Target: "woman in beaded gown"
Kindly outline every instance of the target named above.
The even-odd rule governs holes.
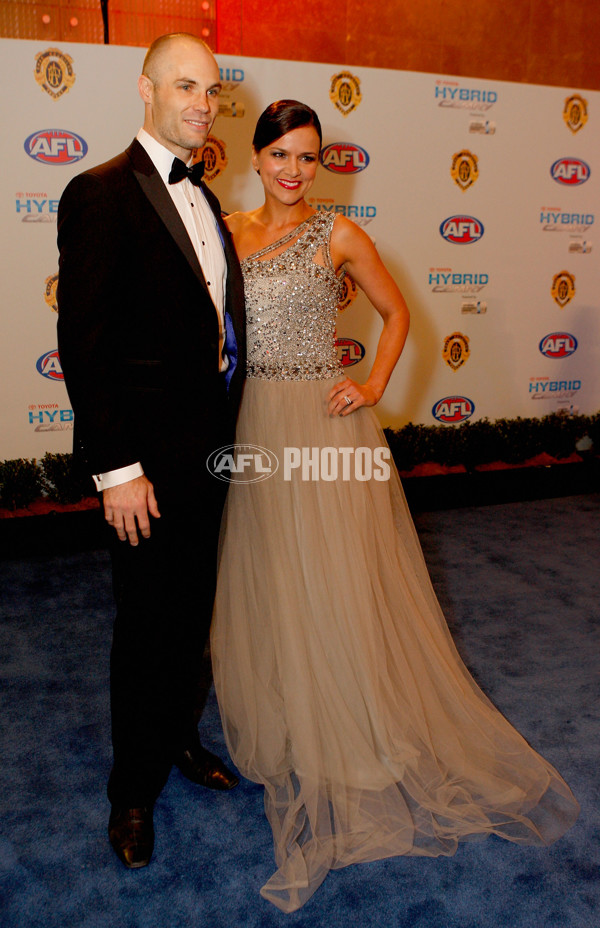
[[[265,808],[273,833],[277,868],[260,893],[285,912],[304,905],[332,868],[398,855],[452,855],[459,840],[494,834],[522,844],[550,844],[576,820],[579,805],[556,770],[531,748],[477,687],[456,651],[433,590],[395,468],[372,407],[379,399],[403,346],[409,324],[405,302],[365,232],[344,217],[314,212],[304,198],[314,179],[321,143],[319,121],[312,110],[291,100],[272,104],[259,119],[253,143],[253,163],[265,187],[265,204],[257,210],[228,217],[245,277],[248,337],[248,373],[236,442],[265,448],[276,454],[280,468],[269,479],[230,485],[223,530],[220,569],[211,640],[215,682],[226,739],[232,758],[244,776],[265,786]],[[382,315],[383,328],[373,368],[365,386],[344,377],[334,345],[336,312],[343,273],[348,271]]]

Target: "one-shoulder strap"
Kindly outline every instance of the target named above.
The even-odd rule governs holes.
[[[264,247],[260,250],[247,256],[244,260],[245,261],[258,259],[281,246],[286,244],[294,238],[300,239],[307,230],[303,227],[307,227],[315,221],[319,216],[319,212],[315,212],[284,236],[276,241]]]

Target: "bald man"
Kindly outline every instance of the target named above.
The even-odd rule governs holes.
[[[145,109],[143,127],[128,149],[113,159],[72,179],[58,205],[58,242],[60,253],[58,336],[61,361],[75,416],[75,452],[85,461],[101,495],[110,538],[116,613],[111,654],[111,711],[114,760],[108,783],[110,843],[124,865],[132,869],[149,864],[154,844],[153,807],[174,763],[187,778],[208,788],[227,790],[238,784],[236,776],[200,744],[195,713],[196,689],[212,611],[215,583],[217,542],[225,485],[211,477],[205,465],[210,452],[232,441],[244,370],[243,286],[239,265],[217,201],[192,167],[194,152],[203,147],[218,110],[220,83],[219,67],[207,46],[193,35],[177,34],[158,38],[148,51],[137,87]]]

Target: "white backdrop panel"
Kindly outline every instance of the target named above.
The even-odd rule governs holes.
[[[442,421],[541,415],[562,408],[591,415],[600,408],[599,352],[600,274],[593,230],[600,210],[596,153],[600,150],[599,92],[364,68],[219,56],[224,86],[222,113],[216,123],[207,159],[215,175],[210,183],[227,211],[253,208],[261,202],[261,184],[249,166],[250,145],[256,118],[271,100],[291,96],[316,108],[324,128],[324,146],[347,142],[350,154],[329,156],[329,168],[369,156],[367,166],[353,174],[321,168],[310,198],[315,208],[342,211],[365,227],[406,296],[413,316],[408,344],[378,411],[384,425],[400,426],[409,421],[433,424],[442,398]],[[0,325],[4,386],[0,403],[2,423],[1,459],[70,450],[72,417],[56,350],[55,314],[44,297],[57,271],[56,205],[69,178],[124,149],[143,120],[135,85],[145,52],[136,48],[61,43],[53,76],[71,59],[75,83],[55,98],[36,83],[36,59],[49,48],[40,42],[0,40],[3,83],[6,130],[1,140],[5,296]],[[360,293],[339,316],[339,336],[352,342],[343,355],[351,361],[363,345],[365,358],[348,369],[349,375],[364,381],[373,358],[380,329],[377,315]],[[478,178],[464,190],[451,176],[452,157],[460,152],[478,163]],[[470,216],[485,230],[477,240],[457,245],[442,238],[440,225],[452,216],[457,233],[473,231]],[[575,94],[585,100],[587,120],[573,132],[562,118],[566,100]],[[360,101],[344,116],[338,90],[341,84],[360,88]],[[553,280],[564,271],[573,285],[558,301],[552,295]],[[453,367],[443,357],[444,342],[457,332]],[[539,350],[543,338],[552,333],[555,358]],[[58,132],[29,143],[29,155],[25,142],[43,129]],[[560,182],[551,177],[551,165],[568,158],[559,170]],[[65,164],[67,153],[79,154],[87,146],[85,156]],[[480,301],[486,312],[463,312]]]

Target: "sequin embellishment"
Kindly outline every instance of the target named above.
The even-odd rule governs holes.
[[[335,214],[316,212],[286,236],[244,259],[241,264],[244,277],[246,300],[248,357],[247,377],[271,380],[311,380],[328,379],[343,371],[335,346],[336,313],[342,292],[341,278],[337,278],[331,259],[329,245]],[[286,250],[271,258],[263,258],[289,241],[293,242]]]

